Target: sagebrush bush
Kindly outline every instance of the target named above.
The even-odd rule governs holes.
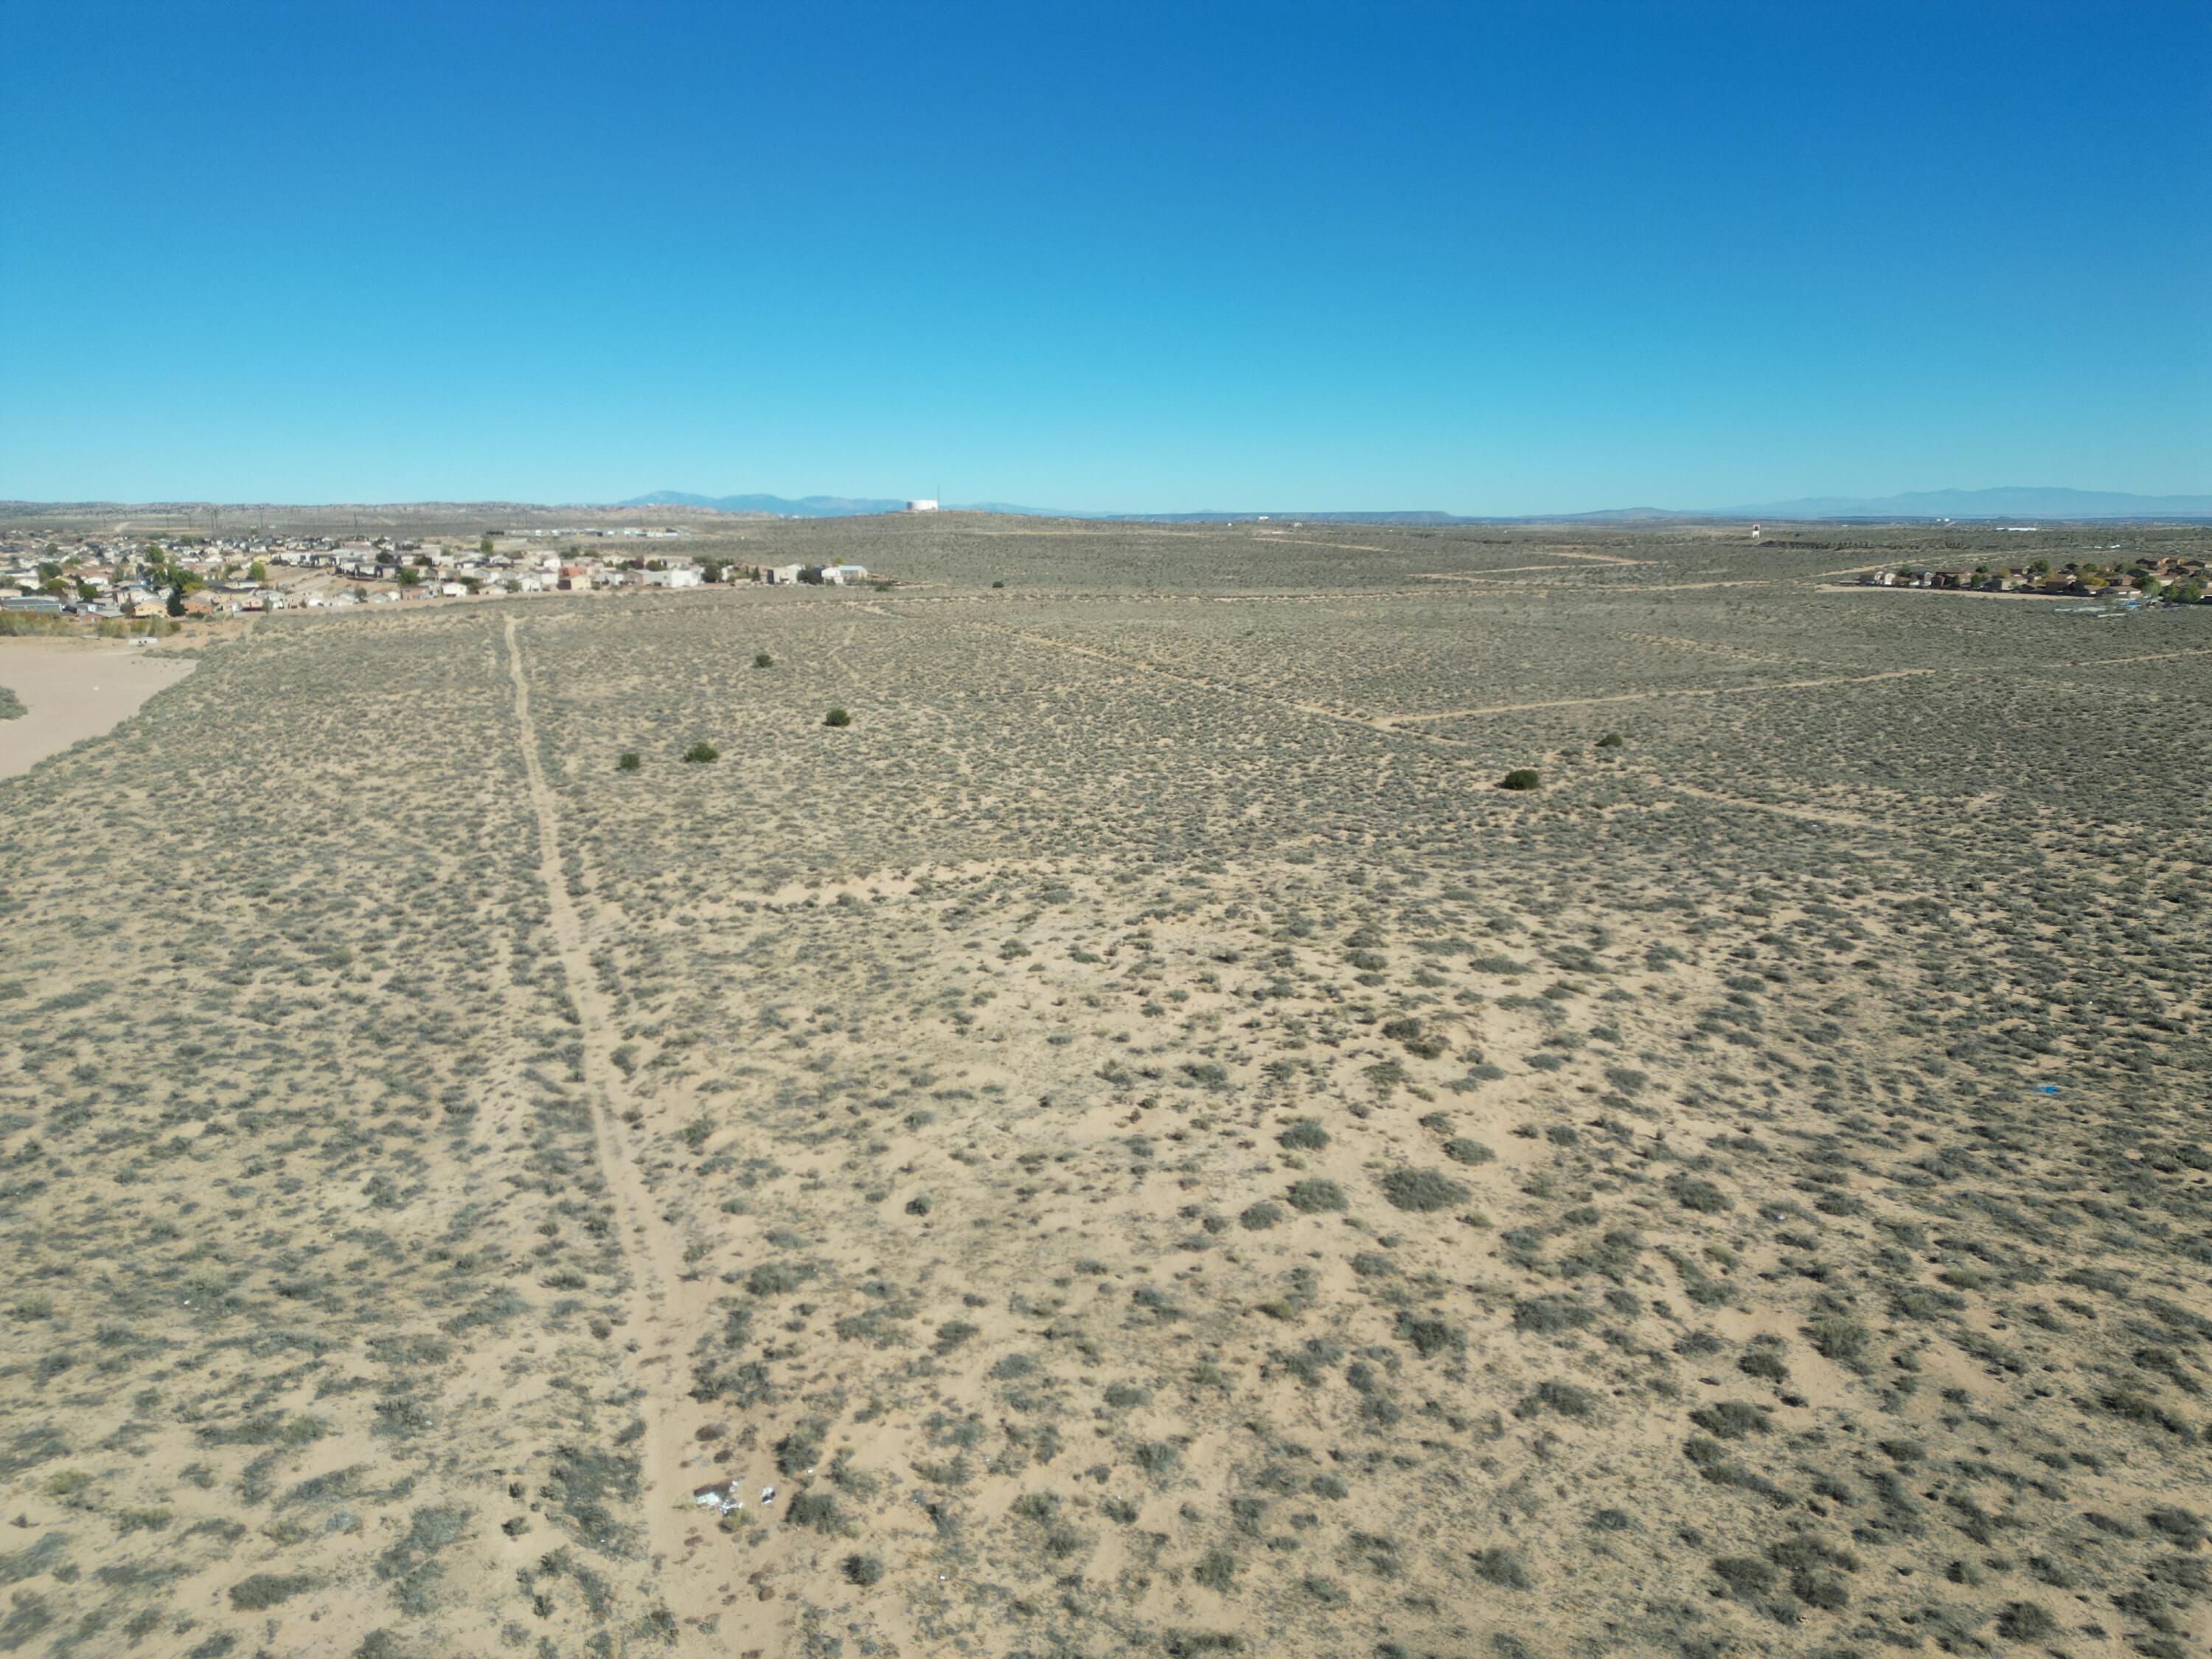
[[[1381,1184],[1385,1196],[1395,1207],[1411,1212],[1425,1212],[1449,1208],[1465,1200],[1469,1195],[1468,1188],[1436,1170],[1407,1169],[1393,1171],[1382,1177]]]
[[[1287,1191],[1286,1199],[1291,1206],[1304,1213],[1341,1211],[1346,1207],[1346,1199],[1340,1187],[1334,1182],[1324,1179],[1308,1179],[1294,1183]]]
[[[693,743],[684,753],[681,759],[690,763],[703,763],[714,762],[719,759],[719,750],[712,744],[703,740]]]
[[[1508,771],[1500,781],[1499,787],[1512,791],[1531,791],[1540,787],[1540,775],[1534,769],[1522,768]]]

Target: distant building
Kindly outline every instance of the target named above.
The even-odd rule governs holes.
[[[904,510],[908,513],[933,513],[939,510],[939,503],[936,499],[909,499],[905,502]]]

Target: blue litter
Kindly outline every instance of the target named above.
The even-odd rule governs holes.
[[[2055,1095],[2060,1092],[2059,1085],[2046,1085],[2039,1086],[2037,1092],[2045,1095]]]

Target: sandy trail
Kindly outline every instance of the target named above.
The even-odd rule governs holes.
[[[193,659],[150,656],[146,649],[111,642],[60,638],[0,638],[0,685],[15,693],[27,708],[24,716],[0,721],[0,777],[17,775],[78,742],[108,731],[131,715],[155,692],[186,677],[196,665]]]
[[[721,1610],[705,1574],[679,1571],[698,1546],[701,1525],[690,1501],[693,1480],[686,1467],[690,1449],[680,1376],[687,1305],[698,1297],[685,1281],[683,1243],[655,1200],[625,1139],[621,1117],[630,1102],[626,1080],[611,1059],[620,1035],[592,963],[585,922],[568,890],[560,849],[557,804],[540,763],[527,676],[515,617],[508,617],[504,626],[516,722],[538,836],[539,871],[566,985],[576,1012],[586,1087],[592,1103],[596,1157],[617,1213],[629,1274],[629,1325],[640,1350],[631,1379],[645,1392],[638,1406],[647,1429],[641,1443],[641,1505],[650,1556],[663,1571],[659,1587],[672,1613],[686,1623]]]

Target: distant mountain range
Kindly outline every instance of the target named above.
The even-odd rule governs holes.
[[[678,506],[734,513],[760,513],[796,517],[836,517],[897,512],[904,507],[903,499],[851,498],[817,495],[794,499],[764,494],[744,494],[716,497],[672,490],[660,490],[617,503],[620,507]]]
[[[2058,488],[2008,487],[1972,490],[1944,489],[1876,497],[1814,497],[1725,507],[1692,510],[1641,507],[1510,518],[1475,518],[1430,510],[1372,512],[1206,510],[1173,514],[1126,514],[1060,511],[996,502],[947,505],[949,509],[1019,515],[1159,522],[1214,522],[1270,518],[1324,522],[1422,524],[1528,522],[1624,522],[1687,519],[1861,520],[2027,520],[2212,519],[2212,495],[2152,495]],[[902,499],[814,496],[793,499],[763,493],[714,496],[663,489],[615,504],[625,507],[667,506],[816,519],[890,513],[903,509]]]
[[[2193,517],[2212,514],[2212,495],[2152,495],[2058,488],[2008,487],[1972,490],[1950,489],[1914,492],[1883,497],[1814,497],[1724,509],[1704,516],[1799,518],[1949,518],[1953,519],[2046,518],[2065,520]]]

